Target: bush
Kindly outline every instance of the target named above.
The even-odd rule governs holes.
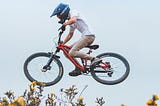
[[[15,92],[9,91],[8,91],[5,93],[6,97],[1,98],[0,101],[0,106],[40,106],[41,100],[44,97],[42,93],[45,86],[45,84],[38,82],[33,81],[29,86],[29,90],[25,90],[22,96],[20,96],[17,98],[15,98],[14,93]],[[76,106],[86,106],[85,102],[84,104],[84,99],[85,98],[81,97],[82,92],[88,87],[86,86],[80,94],[77,100],[76,97],[78,93],[76,86],[77,85],[73,85],[67,89],[62,89],[60,90],[61,94],[61,98],[60,98],[53,93],[48,94],[48,96],[46,100],[45,101],[45,106],[69,106],[67,105]],[[103,97],[101,98],[96,98],[96,102],[98,106],[102,106],[105,102],[104,103]]]

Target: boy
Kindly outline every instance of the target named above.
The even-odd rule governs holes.
[[[77,29],[82,35],[82,36],[78,41],[73,44],[71,50],[69,52],[70,56],[74,57],[75,58],[85,58],[89,60],[91,60],[91,66],[94,65],[99,64],[102,60],[100,59],[89,55],[81,52],[78,50],[80,50],[86,46],[91,45],[93,42],[95,38],[95,35],[90,31],[89,27],[83,17],[81,17],[80,13],[78,11],[74,10],[70,10],[70,9],[69,5],[61,3],[54,9],[53,15],[52,13],[51,17],[56,15],[60,20],[59,23],[63,24],[62,29],[63,30],[65,30],[65,27],[69,25],[70,26],[70,30],[68,34],[65,38],[63,42],[63,44],[66,44],[72,37],[74,33],[75,29]],[[81,75],[81,71],[77,68],[76,68],[71,72],[68,74],[71,76],[76,76]]]

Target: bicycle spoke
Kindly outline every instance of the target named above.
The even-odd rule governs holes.
[[[42,70],[43,66],[47,63],[48,59],[49,58],[44,57],[41,57],[37,58],[29,63],[28,68],[29,72],[32,76],[33,78],[41,82],[49,82],[53,80],[54,76],[56,76],[58,73],[58,67],[54,61],[53,62],[51,65],[53,65],[50,67],[53,67],[49,70],[46,70],[46,72],[42,72]],[[56,71],[57,69],[57,73]]]
[[[127,61],[121,56],[117,54],[113,53],[105,53],[101,55],[100,54],[100,58],[101,58],[103,63],[100,64],[96,67],[94,69],[91,73],[94,79],[95,79],[99,82],[105,84],[114,84],[118,83],[122,81],[128,76],[129,72],[129,66]],[[107,64],[109,65],[105,65],[105,63]]]

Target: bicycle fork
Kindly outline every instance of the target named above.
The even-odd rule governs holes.
[[[50,56],[49,61],[48,59],[46,66],[45,64],[41,70],[42,72],[46,72],[46,71],[51,69],[51,64],[53,60],[54,57],[59,58],[61,57],[56,55],[56,54],[58,51],[54,52],[56,53],[50,52],[52,53],[49,52]]]

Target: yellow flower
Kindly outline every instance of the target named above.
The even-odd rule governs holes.
[[[3,102],[7,102],[7,98],[5,96],[3,99]]]
[[[20,105],[21,106],[25,106],[25,102],[23,97],[18,97],[18,99],[16,100]]]
[[[34,86],[38,85],[37,84],[36,81],[33,81],[32,84]]]
[[[35,91],[37,89],[33,87],[32,89],[31,87],[31,91]]]
[[[7,106],[16,106],[12,103],[11,103]]]
[[[77,101],[80,102],[82,102],[84,98],[80,97],[79,97]]]
[[[30,83],[29,86],[32,86],[32,83]]]
[[[153,93],[153,98],[154,96],[155,100],[159,100],[159,99],[158,95],[154,94]]]
[[[47,85],[44,83],[42,83],[43,88],[45,86]]]
[[[37,82],[36,85],[43,87],[47,86],[46,85],[44,82]]]
[[[19,104],[16,102],[14,102],[7,105],[8,106],[19,106]],[[20,106],[21,106],[22,105],[20,105]]]
[[[55,95],[52,91],[51,96],[51,97],[55,96]]]
[[[33,86],[33,87],[37,85],[37,83],[38,82],[34,81],[30,84],[29,85],[29,86]]]
[[[153,104],[153,100],[149,99],[151,100],[148,100],[146,104],[148,105],[152,105]]]

